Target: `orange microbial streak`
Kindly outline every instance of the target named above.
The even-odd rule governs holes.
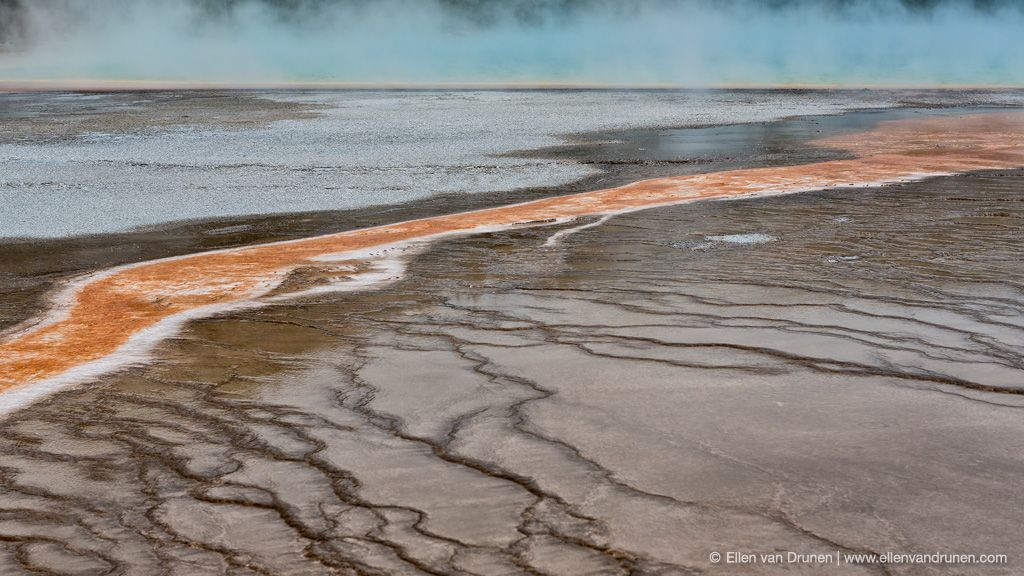
[[[49,315],[7,334],[0,342],[0,391],[19,391],[79,374],[89,375],[118,366],[114,359],[155,340],[188,318],[212,314],[235,306],[254,305],[288,290],[287,276],[301,269],[321,269],[330,262],[372,267],[375,249],[432,239],[445,234],[464,234],[597,215],[606,215],[698,200],[777,194],[847,186],[866,186],[976,170],[1024,167],[1024,113],[995,113],[884,122],[869,132],[820,140],[816,144],[849,151],[856,158],[795,166],[750,169],[647,180],[615,188],[539,200],[521,204],[429,218],[287,242],[271,243],[142,263],[91,275],[68,287]]]

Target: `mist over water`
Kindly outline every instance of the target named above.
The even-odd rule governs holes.
[[[517,0],[502,2],[479,0],[291,0],[287,2],[249,0],[0,0],[0,80],[149,80],[242,83],[313,82],[422,83],[555,83],[719,85],[724,84],[832,83],[845,84],[1024,84],[1024,11],[1017,2],[857,0],[843,1],[686,1]]]

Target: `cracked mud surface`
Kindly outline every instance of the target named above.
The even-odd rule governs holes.
[[[559,228],[522,229],[446,241],[414,259],[405,280],[371,292],[334,294],[196,321],[159,346],[152,362],[51,397],[6,417],[0,425],[0,574],[818,574],[820,567],[711,566],[710,551],[943,551],[1008,554],[1006,566],[844,566],[830,574],[1015,574],[1021,570],[1024,499],[1018,480],[1024,471],[1022,249],[1024,172],[1004,171],[935,179],[872,190],[838,190],[782,197],[682,205],[626,214],[543,246]]]

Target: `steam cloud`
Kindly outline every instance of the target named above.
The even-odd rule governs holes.
[[[1024,84],[1024,13],[1019,2],[992,0],[490,0],[0,0],[0,80],[154,80],[239,83],[316,82],[423,83],[527,83],[668,84],[691,85],[809,83],[872,84]]]

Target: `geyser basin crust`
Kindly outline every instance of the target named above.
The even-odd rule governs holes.
[[[45,391],[53,385],[112,369],[131,360],[186,319],[316,290],[349,288],[396,277],[395,258],[409,245],[448,236],[567,221],[578,217],[614,214],[705,199],[723,199],[797,192],[833,187],[866,186],[976,170],[1024,167],[1024,113],[998,113],[885,122],[869,132],[817,141],[819,145],[847,150],[857,158],[794,166],[751,169],[648,180],[614,188],[477,211],[454,214],[305,239],[186,256],[121,267],[81,279],[63,292],[49,316],[11,332],[0,344],[0,390],[19,392],[15,398],[31,399],[33,390]]]

